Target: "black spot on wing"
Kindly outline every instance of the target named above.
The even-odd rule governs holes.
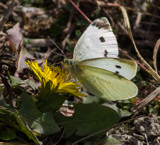
[[[119,75],[119,72],[117,71],[115,71],[115,74]]]
[[[105,42],[105,40],[103,36],[102,36],[99,38],[101,42]]]
[[[121,66],[117,65],[115,65],[116,68],[121,69]]]
[[[119,77],[117,78],[122,79],[123,78],[119,73],[118,71],[115,71],[115,74]]]
[[[106,49],[104,52],[104,57],[107,57],[108,51]]]

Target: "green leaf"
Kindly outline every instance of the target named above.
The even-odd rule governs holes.
[[[18,114],[19,113],[15,113],[16,119],[20,128],[20,130],[28,136],[28,138],[34,141],[34,143],[41,145],[43,144],[38,140],[38,139],[32,132],[28,127],[27,125],[26,127],[26,123],[25,125],[22,120]]]
[[[28,84],[34,91],[35,89],[35,83],[33,81],[26,79],[28,80],[25,80],[21,83],[26,84]]]
[[[7,133],[6,131],[5,134],[2,130],[0,133],[4,134],[2,135],[4,136],[0,135],[1,139],[8,140],[10,139],[10,140],[15,138],[14,135],[15,135],[14,132],[18,132],[22,133],[22,132],[27,135],[29,139],[31,139],[35,143],[40,145],[41,144],[39,140],[37,138],[31,131],[32,130],[29,130],[28,126],[25,126],[22,121],[19,117],[18,112],[17,114],[16,110],[5,107],[2,107],[1,105],[0,110],[0,115],[1,125],[5,127],[6,129],[6,126],[12,127],[13,130],[12,131]],[[7,138],[5,135],[8,135],[8,139]],[[5,129],[0,129],[3,130]]]
[[[1,91],[0,92],[0,106],[9,107],[11,108],[9,104],[6,103],[4,99]]]
[[[40,102],[39,106],[38,106],[41,112],[55,111],[59,110],[63,103],[66,99],[66,97],[64,96],[57,95],[53,93],[54,94],[49,94],[46,98],[46,100],[42,102]]]
[[[71,118],[63,117],[63,116],[59,114],[55,114],[55,116],[56,122],[65,128],[65,135],[68,136],[68,132],[70,134],[76,133],[75,134],[75,135],[80,136],[85,136],[89,134],[94,133],[97,131],[104,129],[118,122],[120,118],[117,112],[110,108],[109,107],[100,105],[100,104],[93,103],[91,104],[79,104],[75,105],[75,113],[73,117]],[[72,133],[71,132],[72,130]]]
[[[101,102],[101,98],[97,97],[98,96],[87,95],[87,97],[83,97],[83,103],[85,104],[96,103],[100,103]]]
[[[33,81],[26,79],[28,80],[24,80],[24,81],[19,78],[11,76],[10,74],[9,77],[11,82],[11,86],[15,87],[18,86],[25,84],[27,84],[33,89],[35,89],[35,83]]]
[[[0,134],[0,139],[5,140],[5,141],[12,140],[16,138],[16,134],[14,130],[9,128],[7,128],[3,129],[5,128],[1,129]]]
[[[29,130],[28,126],[25,126],[19,116],[17,112],[16,113],[16,109],[13,109],[8,103],[7,105],[3,98],[2,94],[0,92],[0,119],[2,126],[9,126],[13,128],[13,130],[9,129],[11,130],[7,129],[5,133],[1,131],[0,133],[4,133],[3,134],[3,135],[1,134],[0,137],[1,139],[8,140],[14,139],[16,134],[15,135],[15,131],[17,132],[21,132],[25,133],[28,137],[29,138],[34,141],[34,143],[41,145],[39,144],[41,144],[39,140],[36,137],[31,131],[32,130]],[[7,137],[8,135],[8,139]]]
[[[21,84],[22,80],[20,78],[14,77],[10,75],[9,76],[11,82],[11,86],[13,86]]]
[[[77,38],[81,38],[80,37],[82,34],[80,30],[76,30],[75,33]]]
[[[28,126],[34,131],[40,134],[49,135],[59,132],[60,129],[59,128],[55,121],[51,112],[43,113],[40,112],[30,96],[25,92],[22,95],[22,102],[20,110],[19,111],[21,115],[22,113],[22,119],[24,123]]]
[[[105,143],[104,141],[103,145],[119,145],[123,144],[116,139],[110,136],[108,136],[107,138],[106,136]]]
[[[125,109],[122,107],[131,105],[131,102],[130,104],[129,101],[128,100],[124,100],[118,103],[119,107],[118,108],[116,104],[106,104],[108,103],[102,104],[109,107],[113,109],[117,112],[118,112],[121,118],[125,117],[129,117],[134,113],[127,111],[130,110],[129,108]],[[128,101],[128,102],[127,104],[123,103],[123,102],[127,101]]]

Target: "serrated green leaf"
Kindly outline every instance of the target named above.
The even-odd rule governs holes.
[[[25,92],[22,95],[22,103],[19,111],[22,115],[22,119],[24,123],[28,126],[34,131],[40,134],[48,135],[53,134],[59,132],[60,129],[59,128],[55,121],[51,112],[43,113],[40,112],[30,96]]]

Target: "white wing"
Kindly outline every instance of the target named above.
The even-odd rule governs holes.
[[[112,31],[112,29],[108,20],[106,19],[108,18],[102,17],[104,18],[97,19],[92,22],[85,31],[80,38],[77,43],[74,49],[73,58],[74,59],[78,60],[82,60],[94,58],[105,57],[111,57],[115,58],[118,57],[118,47],[116,38]]]
[[[136,74],[137,70],[137,66],[136,62],[131,60],[118,58],[94,58],[96,59],[92,59],[81,61],[80,64],[81,65],[91,66],[99,68],[110,71],[118,75],[120,75],[128,79],[129,80],[131,80]]]

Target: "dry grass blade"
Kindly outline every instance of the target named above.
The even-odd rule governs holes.
[[[153,64],[156,72],[158,73],[157,64],[157,54],[160,47],[160,38],[156,43],[155,48],[154,46],[153,57]]]
[[[157,96],[160,92],[160,87],[157,88],[150,94],[145,98],[137,105],[132,108],[131,110],[134,112],[135,112],[134,116],[138,114],[143,108]]]
[[[138,57],[139,57],[139,58],[145,65],[148,70],[147,72],[151,75],[154,77],[152,78],[155,78],[159,83],[160,81],[160,77],[156,72],[145,60],[141,55],[139,52],[139,51],[134,40],[131,29],[129,20],[126,10],[123,6],[120,6],[120,8],[122,12],[123,15],[126,28],[127,28],[128,34],[133,44]]]

